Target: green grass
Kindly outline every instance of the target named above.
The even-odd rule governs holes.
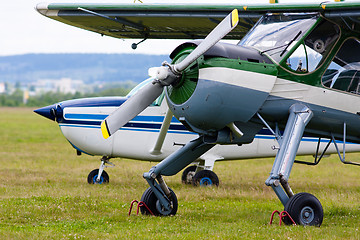
[[[3,178],[0,182],[0,239],[167,239],[360,239],[360,168],[341,164],[335,155],[325,159],[316,167],[295,164],[289,181],[295,193],[305,191],[314,194],[322,203],[324,210],[324,219],[322,227],[278,226],[278,217],[273,225],[268,224],[272,211],[284,209],[272,190],[264,184],[273,164],[273,159],[246,160],[215,163],[215,171],[220,179],[220,186],[216,188],[196,188],[180,184],[180,174],[165,178],[168,184],[175,192],[179,201],[178,215],[171,217],[160,217],[127,215],[132,200],[141,198],[143,191],[148,187],[142,176],[154,163],[117,159],[113,161],[118,167],[106,170],[110,176],[110,185],[89,185],[86,181],[88,173],[100,164],[99,157],[79,156],[62,135],[56,123],[36,115],[29,108],[0,108],[0,147],[1,161],[0,174]],[[359,161],[359,154],[350,154],[346,157],[351,161]],[[299,157],[303,160],[311,161],[311,157]]]

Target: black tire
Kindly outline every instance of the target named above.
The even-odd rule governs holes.
[[[96,182],[96,179],[98,175],[99,169],[95,169],[91,171],[88,176],[87,180],[89,184],[102,184],[109,183],[109,176],[106,171],[103,171],[102,173],[100,182]]]
[[[155,216],[166,216],[175,215],[177,211],[178,207],[178,203],[177,198],[174,192],[169,188],[171,194],[171,198],[170,200],[172,201],[173,207],[170,213],[164,213],[159,211],[156,206],[158,201],[158,199],[153,191],[151,187],[147,188],[149,189],[146,189],[141,198],[141,201],[144,202]],[[147,209],[146,207],[142,206],[141,205],[140,210],[143,215],[149,215],[151,214]]]
[[[192,184],[193,177],[194,177],[197,166],[195,165],[187,167],[184,171],[183,171],[181,179],[183,184]]]
[[[308,193],[304,192],[293,195],[286,204],[284,210],[288,212],[295,222],[296,224],[306,226],[316,226],[320,227],[322,223],[323,219],[323,210],[322,206],[320,202],[316,197]],[[287,225],[292,224],[291,220],[285,216],[284,221]]]
[[[219,185],[219,181],[218,177],[213,171],[207,170],[201,170],[194,175],[193,180],[193,185],[196,186],[217,186]]]

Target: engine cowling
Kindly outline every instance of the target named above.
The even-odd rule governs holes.
[[[180,80],[166,88],[167,100],[170,108],[178,119],[192,131],[209,135],[214,135],[220,130],[224,129],[230,123],[235,122],[238,126],[248,122],[255,114],[263,104],[268,96],[276,80],[277,70],[270,60],[260,54],[255,50],[229,44],[218,43],[184,70]],[[192,42],[180,45],[171,55],[174,63],[181,61],[196,47],[196,43]]]

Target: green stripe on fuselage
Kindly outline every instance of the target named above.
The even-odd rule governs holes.
[[[258,63],[241,60],[235,59],[220,58],[214,57],[216,58],[210,58],[203,62],[200,66],[200,68],[217,67],[222,67],[240,70],[249,71],[264,74],[275,76],[277,75],[277,66],[273,64],[263,63]]]

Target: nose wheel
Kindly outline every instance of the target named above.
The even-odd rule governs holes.
[[[99,179],[98,177],[99,169],[93,169],[89,174],[87,180],[89,184],[100,184],[109,183],[109,176],[106,171],[103,171]]]

